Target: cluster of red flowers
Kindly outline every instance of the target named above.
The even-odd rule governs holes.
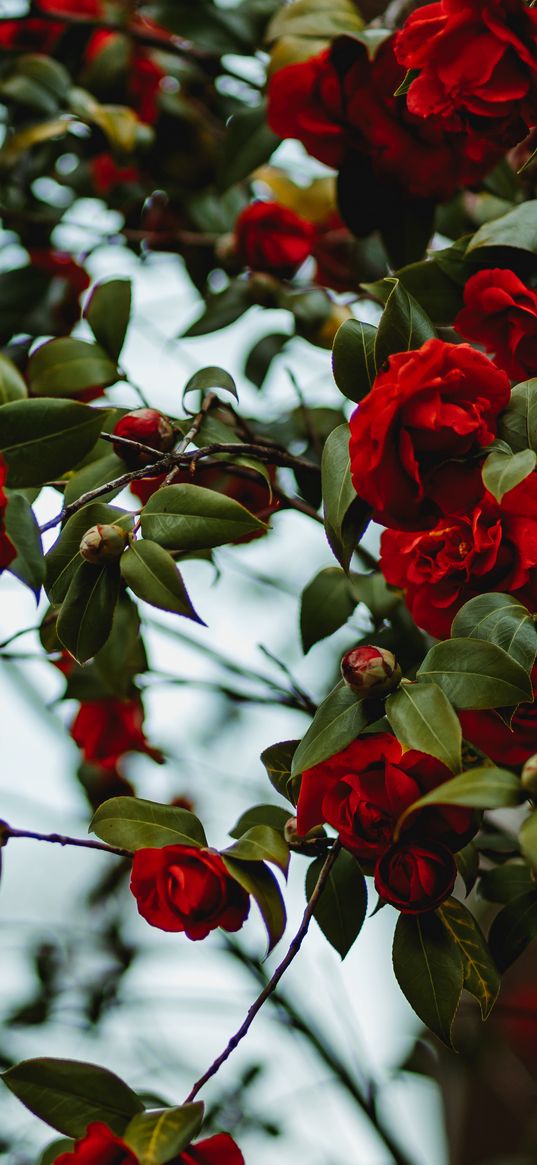
[[[60,1154],[52,1165],[138,1165],[138,1158],[131,1148],[105,1124],[101,1122],[93,1122],[88,1127],[84,1136],[76,1142],[72,1151]],[[193,1144],[174,1158],[174,1165],[244,1165],[244,1158],[237,1145],[229,1135],[221,1133]]]
[[[7,469],[3,458],[0,454],[0,571],[6,569],[15,558],[17,554],[16,550],[7,533],[5,527],[5,512],[7,505],[7,498],[3,487],[6,483]]]
[[[452,892],[456,876],[456,866],[453,854],[465,846],[476,831],[477,825],[473,811],[447,806],[438,806],[417,810],[403,824],[398,841],[393,840],[396,826],[403,813],[426,793],[451,778],[452,774],[438,759],[414,750],[405,750],[395,738],[385,732],[359,738],[346,748],[303,774],[297,808],[297,827],[301,835],[323,822],[335,828],[344,847],[357,857],[367,872],[374,872],[376,888],[381,898],[404,913],[416,914],[435,908]]]
[[[130,887],[137,902],[139,912],[151,925],[168,932],[184,932],[189,939],[196,940],[204,939],[213,930],[220,927],[230,932],[239,930],[248,916],[250,903],[248,894],[228,873],[221,856],[214,850],[180,845],[171,845],[160,848],[139,849],[134,855]]]

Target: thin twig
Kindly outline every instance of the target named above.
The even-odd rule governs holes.
[[[265,987],[251,1006],[242,1025],[231,1038],[223,1051],[193,1086],[184,1103],[190,1103],[205,1085],[218,1071],[248,1032],[253,1021],[265,1002],[275,990],[284,973],[298,954],[309,927],[316,906],[322,893],[341,848],[341,843],[337,839],[324,863],[311,896],[304,912],[300,926],[292,940],[285,956],[276,969]]]
[[[217,402],[218,398],[215,393],[210,392],[204,400],[189,429],[180,442],[174,453],[175,457],[180,457],[187,449],[199,432],[205,418],[213,405]],[[168,485],[172,483],[175,476],[179,469],[175,465],[166,478],[164,484]]]
[[[15,829],[5,822],[0,822],[0,841],[3,845],[9,838],[25,838],[57,844],[64,846],[69,846],[99,850],[129,858],[133,857],[133,852],[122,848],[110,846],[104,843],[87,839],[75,838],[55,833],[45,834],[32,831]]]

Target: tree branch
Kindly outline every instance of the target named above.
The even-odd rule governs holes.
[[[0,824],[0,845],[5,845],[10,838],[25,838],[57,844],[64,846],[70,846],[98,850],[129,858],[133,857],[132,851],[108,845],[97,841],[75,838],[55,833],[45,834],[27,830],[20,830],[12,827],[3,820]]]
[[[275,990],[284,973],[298,954],[309,927],[316,906],[322,893],[341,848],[341,843],[336,839],[322,868],[310,899],[305,909],[301,923],[283,959],[275,970],[267,984],[249,1009],[242,1025],[231,1038],[223,1051],[193,1086],[184,1103],[190,1103],[205,1085],[218,1071],[248,1032],[253,1021],[265,1002]]]

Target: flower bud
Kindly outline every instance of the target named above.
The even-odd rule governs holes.
[[[306,846],[308,842],[314,842],[318,839],[326,836],[324,828],[322,825],[314,827],[305,834],[299,832],[297,826],[297,817],[291,817],[285,824],[283,832],[284,838],[288,845],[302,845]]]
[[[142,408],[125,414],[117,423],[113,431],[115,435],[147,446],[157,454],[169,452],[173,447],[175,439],[174,429],[169,419],[157,410],[148,408]],[[146,452],[118,442],[113,444],[114,452],[131,468],[141,467],[150,464],[158,458],[150,452]]]
[[[523,767],[521,775],[521,782],[524,789],[533,796],[537,796],[537,752],[526,761]]]
[[[343,657],[341,663],[341,672],[344,680],[356,693],[362,696],[375,697],[387,694],[399,686],[402,676],[402,671],[393,654],[388,650],[372,646],[361,646],[350,650]]]
[[[124,550],[129,535],[118,525],[95,525],[85,532],[80,545],[79,550],[82,557],[87,561],[93,564],[97,564],[118,559]]]

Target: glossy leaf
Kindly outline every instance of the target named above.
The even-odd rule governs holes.
[[[368,323],[353,319],[343,323],[336,334],[332,354],[332,369],[335,382],[344,396],[353,401],[358,402],[369,392],[376,375],[377,368],[375,360],[375,344],[377,336],[377,328]]]
[[[439,907],[437,912],[451,940],[460,953],[464,972],[464,987],[479,1003],[483,1021],[488,1017],[497,998],[501,981],[484,936],[473,914],[457,899],[450,897]]]
[[[100,281],[94,286],[86,303],[83,313],[88,322],[99,345],[115,363],[119,358],[125,339],[131,312],[131,280],[124,278],[116,278]]]
[[[535,872],[537,870],[537,813],[534,809],[524,821],[521,827],[519,834],[520,850]]]
[[[203,622],[199,617],[193,607],[181,575],[169,553],[156,543],[145,539],[133,541],[120,559],[120,570],[125,583],[139,598],[160,609],[182,615],[199,623]]]
[[[410,805],[404,812],[398,822],[397,830],[416,811],[434,804],[456,805],[479,809],[489,809],[511,807],[518,805],[524,800],[524,794],[519,778],[509,770],[484,765],[471,769],[432,789]]]
[[[21,1062],[2,1074],[3,1082],[32,1113],[65,1135],[76,1138],[83,1136],[89,1123],[101,1120],[116,1133],[121,1134],[132,1117],[143,1110],[143,1105],[134,1092],[114,1073],[93,1064],[61,1059],[39,1058]]]
[[[188,381],[183,391],[183,400],[189,392],[197,391],[204,392],[219,389],[230,393],[234,398],[238,400],[238,394],[236,385],[234,379],[228,372],[221,368],[216,366],[210,366],[201,369],[192,375]]]
[[[31,392],[35,396],[49,397],[75,395],[94,387],[105,387],[114,383],[120,378],[115,361],[112,361],[106,351],[98,345],[91,342],[70,337],[61,337],[41,344],[31,356],[28,366],[28,375]]]
[[[115,606],[119,595],[120,575],[116,565],[94,566],[86,562],[82,562],[73,575],[59,613],[56,628],[59,640],[80,664],[95,656],[106,642],[111,630]]]
[[[32,508],[23,494],[11,493],[5,513],[5,526],[7,534],[17,550],[17,556],[9,565],[9,571],[27,586],[38,597],[45,578],[45,564],[40,533]]]
[[[345,850],[340,850],[312,915],[330,944],[343,959],[351,948],[362,927],[367,912],[367,888],[364,876],[356,859]],[[320,856],[309,864],[306,876],[306,898],[310,899],[326,859]]]
[[[477,885],[478,896],[488,901],[505,905],[520,896],[535,889],[535,883],[533,882],[531,870],[525,862],[516,861],[497,866],[482,872]]]
[[[223,156],[219,174],[219,189],[225,191],[232,185],[247,178],[270,157],[279,144],[281,139],[271,130],[267,122],[266,102],[262,102],[257,106],[240,108],[231,118],[226,128]]]
[[[8,402],[26,398],[28,394],[26,383],[16,365],[6,356],[0,353],[0,406]]]
[[[324,446],[321,465],[321,480],[325,530],[328,542],[336,558],[344,570],[348,569],[353,552],[369,521],[370,509],[356,494],[351,480],[349,450],[349,426],[345,424],[334,429],[327,438]]]
[[[418,348],[427,340],[435,336],[436,332],[428,316],[423,309],[396,277],[389,280],[394,286],[388,298],[379,324],[375,346],[375,360],[379,370],[391,354]]]
[[[97,458],[73,473],[67,481],[63,496],[65,507],[69,506],[87,492],[122,477],[126,471],[125,463],[112,452],[105,456]],[[110,502],[124,486],[112,487],[108,493],[102,495],[101,504],[106,501]]]
[[[156,542],[164,548],[183,551],[213,548],[236,540],[247,534],[266,530],[266,525],[257,519],[235,500],[208,489],[193,484],[164,486],[152,496],[142,511],[142,529],[143,537]]]
[[[491,927],[488,940],[491,951],[500,972],[505,971],[518,958],[537,935],[537,889],[532,889],[509,902],[496,916]]]
[[[229,830],[230,837],[239,838],[253,826],[258,825],[268,825],[277,832],[283,835],[284,828],[291,815],[289,810],[278,805],[270,804],[261,804],[246,810],[239,818],[233,828]]]
[[[467,249],[468,253],[484,250],[495,249],[499,247],[520,250],[525,250],[535,253],[537,249],[537,221],[534,201],[527,201],[505,214],[486,223],[478,229],[469,243]]]
[[[505,494],[512,490],[534,471],[537,461],[537,453],[531,449],[525,449],[515,453],[505,453],[501,451],[494,451],[490,453],[483,464],[482,471],[482,479],[487,490],[500,502]]]
[[[495,644],[471,638],[456,638],[436,645],[428,652],[418,671],[417,678],[423,682],[434,682],[441,688],[455,707],[476,709],[510,707],[532,699],[532,687],[526,670],[504,650]]]
[[[292,765],[292,774],[297,775],[339,752],[354,740],[365,726],[367,721],[364,704],[348,685],[341,681],[320,705],[307,732],[300,743],[294,755]]]
[[[469,637],[486,640],[499,646],[530,673],[537,654],[537,629],[533,617],[523,605],[510,595],[498,593],[489,593],[474,598],[467,602],[456,615],[452,625],[452,634],[456,637]]]
[[[464,969],[459,950],[452,942],[440,920],[434,913],[417,915],[401,914],[396,925],[393,947],[393,963],[395,975],[403,993],[418,1016],[443,1042],[452,1048],[451,1028],[460,1000],[464,979]]]
[[[257,342],[251,349],[246,359],[244,370],[246,376],[257,388],[262,388],[271,367],[273,360],[284,350],[290,339],[289,333],[270,333]]]
[[[88,829],[108,844],[134,851],[143,848],[159,848],[170,845],[181,845],[203,847],[208,844],[203,827],[198,818],[188,810],[133,797],[117,797],[104,802],[97,810]]]
[[[46,590],[52,602],[60,603],[65,597],[75,572],[82,563],[79,548],[83,536],[92,526],[102,524],[119,524],[126,530],[133,524],[133,516],[124,511],[101,502],[94,502],[82,508],[66,522],[56,542],[46,556]]]
[[[261,754],[260,758],[266,770],[270,781],[274,788],[294,806],[296,806],[300,785],[300,776],[292,776],[292,767],[293,757],[300,742],[296,740],[277,743],[265,749]]]
[[[183,1151],[200,1131],[204,1114],[204,1105],[201,1101],[177,1107],[139,1113],[130,1122],[122,1138],[135,1154],[140,1165],[165,1165]]]
[[[498,436],[506,442],[514,452],[532,450],[537,451],[537,378],[532,378],[514,386],[506,409],[499,417]]]
[[[348,621],[357,604],[349,578],[341,568],[329,567],[319,572],[303,591],[301,599],[300,622],[302,645],[305,654],[318,641],[331,635]]]
[[[108,415],[107,410],[91,408],[86,405],[71,401],[47,399],[14,400],[1,407],[0,449],[8,468],[8,483],[11,488],[25,487],[42,484],[47,481],[56,479],[79,462],[94,445]]]
[[[459,720],[448,698],[436,684],[404,684],[386,700],[386,714],[393,730],[399,741],[408,748],[416,749],[436,757],[455,773],[459,772],[462,766],[461,757],[462,734]]]
[[[266,928],[269,942],[268,953],[272,950],[284,933],[286,922],[286,914],[284,901],[278,884],[275,877],[266,864],[262,862],[250,862],[234,859],[226,855],[222,855],[224,863],[229,873],[254,899],[258,906]]]
[[[269,825],[265,824],[255,824],[246,830],[233,845],[222,851],[222,855],[237,861],[267,861],[278,866],[286,875],[289,865],[289,848],[282,835]]]

